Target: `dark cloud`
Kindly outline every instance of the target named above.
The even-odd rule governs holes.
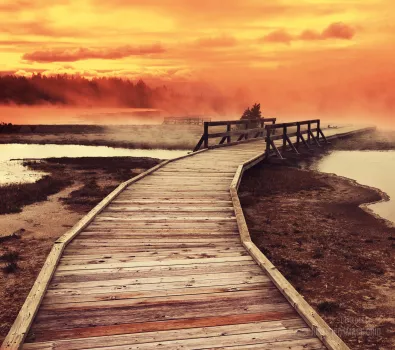
[[[293,41],[307,41],[328,40],[332,39],[349,40],[353,39],[356,33],[355,29],[353,27],[341,22],[331,24],[321,32],[309,29],[304,31],[298,35],[293,35],[288,32],[284,30],[278,30],[271,32],[265,36],[259,39],[260,42],[279,43],[289,44]]]
[[[159,44],[148,46],[126,46],[115,48],[106,48],[94,49],[86,48],[64,49],[43,50],[24,54],[22,58],[29,61],[42,62],[73,62],[81,60],[94,59],[119,59],[131,56],[142,56],[159,54],[165,52],[165,49]]]
[[[338,39],[350,40],[354,37],[356,33],[354,28],[344,23],[340,22],[336,23],[334,23],[329,26],[323,31],[321,35],[322,39],[329,39],[333,38]]]
[[[279,43],[283,43],[288,44],[292,41],[295,40],[294,36],[293,36],[286,31],[284,30],[278,30],[271,32],[265,36],[261,39],[262,42]]]

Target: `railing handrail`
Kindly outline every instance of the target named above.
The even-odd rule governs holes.
[[[319,119],[315,119],[313,120],[306,120],[297,122],[281,123],[269,125],[266,125],[266,128],[275,129],[286,127],[289,127],[301,125],[317,124],[321,123]]]
[[[282,140],[282,148],[284,152],[289,148],[299,155],[298,149],[301,143],[309,150],[312,141],[319,147],[321,146],[320,141],[320,136],[326,144],[327,142],[326,138],[321,129],[321,122],[318,118],[313,120],[309,120],[271,125],[265,125],[266,135],[266,156],[269,156],[271,150],[273,150],[280,159],[283,159],[282,155],[279,149],[275,144],[274,141],[278,140]],[[282,134],[273,136],[274,133],[278,128],[283,130]],[[288,132],[288,127],[296,127],[296,132]],[[291,137],[296,137],[296,140],[295,144],[291,141]],[[307,129],[303,130],[300,127],[307,124]],[[316,126],[312,128],[312,124],[316,124]],[[305,141],[304,135],[308,135]]]
[[[276,118],[260,118],[258,119],[252,119],[238,120],[218,121],[212,121],[208,122],[209,126],[217,126],[236,125],[253,123],[262,122],[276,122]]]
[[[222,138],[219,144],[227,143],[231,143],[231,136],[239,136],[237,142],[241,141],[243,138],[248,139],[250,133],[255,133],[255,136],[252,138],[264,137],[265,127],[265,123],[269,122],[274,124],[276,122],[276,118],[261,118],[257,119],[234,120],[226,121],[218,121],[204,122],[204,132],[198,143],[194,149],[194,152],[199,150],[203,144],[204,149],[209,147],[209,139],[222,137]],[[221,132],[209,133],[209,127],[213,126],[226,126],[227,128],[226,132]],[[243,125],[246,127],[243,129],[232,130],[231,127],[233,125]]]

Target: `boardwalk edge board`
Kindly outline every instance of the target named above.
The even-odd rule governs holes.
[[[242,244],[257,263],[267,274],[272,281],[292,306],[305,321],[309,327],[313,330],[313,332],[324,344],[329,350],[350,350],[348,346],[341,340],[329,326],[295,289],[288,281],[257,247],[252,241],[239,199],[238,194],[238,189],[244,172],[260,162],[265,158],[265,152],[247,161],[239,166],[231,185],[230,190]]]
[[[20,349],[26,337],[46,291],[64,250],[69,243],[94,220],[96,216],[102,212],[124,189],[147,176],[166,165],[172,162],[192,156],[209,150],[207,148],[202,150],[179,157],[161,162],[161,163],[133,178],[122,183],[112,192],[97,205],[74,226],[57,240],[55,241],[51,251],[48,256],[35,282],[15,320],[0,349],[9,350]]]

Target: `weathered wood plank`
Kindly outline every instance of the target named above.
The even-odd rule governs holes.
[[[102,269],[107,268],[111,269],[116,268],[138,267],[159,266],[165,266],[186,265],[191,264],[191,265],[211,263],[222,263],[240,261],[252,261],[252,258],[249,256],[242,256],[238,257],[214,258],[192,259],[185,259],[166,261],[146,261],[129,263],[107,264],[90,265],[74,266],[59,266],[57,270],[59,271],[82,270]]]
[[[112,300],[135,299],[159,297],[178,296],[208,294],[242,291],[250,291],[254,290],[258,291],[263,290],[277,290],[270,282],[259,282],[247,284],[235,284],[229,281],[229,284],[225,284],[218,286],[207,286],[190,288],[176,288],[157,290],[129,291],[121,291],[119,290],[111,292],[100,293],[100,291],[96,293],[82,294],[75,294],[71,293],[67,294],[47,294],[42,302],[42,305],[52,304],[67,304],[81,302],[88,302]]]
[[[118,324],[137,322],[135,323],[142,323],[151,321],[172,320],[200,317],[212,317],[217,315],[226,316],[253,313],[260,313],[292,310],[292,307],[286,302],[281,302],[275,299],[272,303],[268,303],[262,298],[254,298],[248,301],[237,298],[233,299],[228,297],[223,299],[205,300],[203,298],[196,301],[183,302],[182,299],[177,302],[182,308],[170,304],[146,306],[145,304],[143,309],[137,306],[127,306],[95,309],[82,311],[78,310],[73,311],[67,310],[40,310],[36,317],[36,321],[32,327],[32,332],[41,331],[56,330],[91,327],[106,326],[114,324],[114,314]],[[59,324],[59,318],[63,320]]]
[[[108,336],[126,334],[131,334],[171,330],[188,329],[202,327],[208,327],[226,325],[254,323],[254,322],[280,320],[294,319],[296,314],[292,309],[285,311],[280,311],[250,314],[231,315],[225,316],[203,317],[176,320],[154,321],[142,323],[135,323],[116,325],[93,327],[85,327],[67,329],[54,331],[48,330],[42,332],[36,331],[35,336],[38,341],[43,341],[55,339],[69,339]]]
[[[157,332],[150,332],[135,334],[99,337],[93,337],[88,340],[91,347],[99,347],[104,344],[108,347],[114,347],[124,345],[134,345],[146,343],[167,341],[172,340],[194,339],[198,338],[219,337],[225,334],[231,335],[255,333],[304,328],[305,326],[304,322],[298,319],[288,319],[290,320],[260,322],[213,327],[197,328],[193,328],[182,330],[176,330]],[[51,342],[51,346],[68,350],[86,349],[86,339],[76,339],[74,340],[67,340]],[[50,344],[41,343],[36,345],[32,344],[27,345],[25,349],[40,349],[38,345],[44,347]]]

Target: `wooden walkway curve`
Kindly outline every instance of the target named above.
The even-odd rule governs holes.
[[[234,201],[229,190],[240,165],[254,157],[259,157],[265,151],[265,142],[261,140],[202,152],[168,163],[121,190],[99,214],[79,227],[81,232],[59,253],[61,257],[53,274],[46,273],[50,284],[39,287],[44,298],[26,302],[39,305],[37,315],[29,303],[22,311],[3,345],[4,348],[19,348],[13,338],[24,339],[23,349],[213,349],[322,349],[326,348],[317,336],[317,329],[312,330],[285,296],[288,286],[281,292],[272,279],[254,260],[240,240],[240,225],[235,214]],[[29,331],[26,337],[21,330],[24,321]]]

